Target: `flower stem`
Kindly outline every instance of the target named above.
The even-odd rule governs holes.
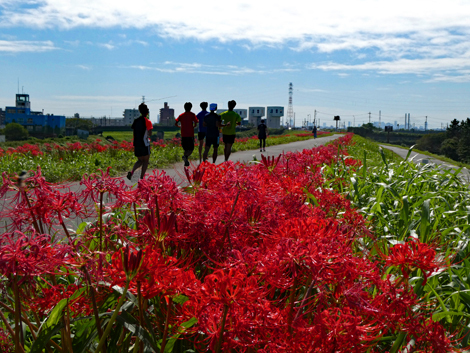
[[[216,348],[215,352],[218,353],[220,353],[223,340],[223,337],[226,319],[228,312],[229,306],[226,304],[225,303],[224,310],[221,325],[220,330],[219,337]]]
[[[83,268],[85,275],[86,280],[89,287],[90,295],[91,297],[93,310],[99,339],[103,336],[103,333],[99,316],[99,314],[96,302],[95,294],[95,290],[93,286],[91,284],[91,279],[87,270],[85,266],[83,266]],[[107,346],[103,347],[103,351],[106,352],[106,347]]]
[[[99,214],[100,220],[99,218],[100,223],[99,240],[99,250],[102,251],[102,242],[103,224],[103,220],[102,216],[103,210],[103,198],[104,192],[100,192],[100,209]]]
[[[105,344],[107,336],[108,336],[111,331],[113,325],[119,313],[119,311],[125,300],[128,289],[130,282],[131,281],[126,281],[126,283],[121,297],[110,320],[109,321],[107,326],[100,340],[97,348],[95,352],[98,353],[102,350],[104,352],[103,348]]]
[[[161,351],[159,352],[163,353],[165,349],[168,332],[169,321],[171,308],[171,303],[172,303],[171,299],[168,300],[167,309],[166,318],[163,336],[162,338]]]
[[[14,337],[15,343],[15,351],[20,352],[18,351],[23,350],[23,347],[20,341],[20,335],[22,335],[21,324],[22,320],[21,319],[21,304],[18,285],[17,279],[16,275],[13,280],[13,286],[15,301],[15,333]]]

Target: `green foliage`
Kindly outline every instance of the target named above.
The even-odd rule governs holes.
[[[446,133],[446,139],[442,143],[440,151],[443,154],[447,157],[452,159],[458,162],[470,163],[470,120],[468,117],[467,119],[459,123],[457,119],[454,119],[448,127]]]
[[[75,133],[77,129],[85,130],[90,131],[93,129],[93,124],[90,120],[77,118],[66,118],[66,127],[69,128],[73,128]]]
[[[344,191],[351,201],[371,223],[375,235],[362,245],[374,255],[386,254],[391,246],[415,238],[424,243],[431,244],[438,250],[440,260],[443,264],[444,269],[431,274],[425,284],[420,270],[415,270],[410,276],[410,281],[424,304],[432,307],[434,311],[433,319],[442,323],[448,332],[458,333],[454,340],[462,340],[462,347],[467,347],[469,338],[469,330],[467,326],[470,322],[470,263],[468,259],[470,255],[470,196],[467,185],[458,176],[459,171],[449,170],[431,164],[416,165],[408,160],[398,161],[384,157],[381,164],[377,163],[380,159],[380,150],[370,142],[356,136],[357,145],[349,150],[354,157],[363,159],[363,167],[350,177],[350,182]],[[398,346],[402,345],[395,341]]]
[[[440,154],[443,141],[446,139],[446,133],[442,132],[444,133],[438,133],[428,134],[421,137],[416,143],[416,148],[420,150],[428,151],[431,153],[436,154]]]
[[[17,123],[10,123],[6,125],[5,130],[5,136],[7,141],[16,141],[23,140],[27,139],[27,138],[29,134],[26,128],[25,128],[21,125]]]

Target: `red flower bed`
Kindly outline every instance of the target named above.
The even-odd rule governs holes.
[[[187,173],[190,185],[183,190],[164,173],[155,173],[132,188],[104,173],[83,178],[84,192],[76,197],[80,202],[64,206],[70,216],[96,215],[98,221],[86,228],[75,238],[69,236],[69,245],[45,244],[37,230],[62,224],[60,207],[46,211],[40,206],[52,186],[44,183],[39,174],[26,180],[30,188],[42,184],[41,191],[19,193],[15,200],[14,227],[24,232],[31,231],[29,243],[17,233],[5,234],[0,251],[0,273],[13,285],[20,275],[21,297],[24,305],[35,309],[36,314],[46,315],[59,301],[75,292],[78,299],[69,308],[71,317],[78,318],[95,310],[112,310],[117,306],[113,288],[125,288],[132,296],[119,322],[131,322],[142,326],[164,346],[173,337],[177,337],[183,347],[201,352],[380,352],[389,350],[398,334],[406,333],[405,344],[414,338],[414,351],[445,352],[451,348],[450,340],[440,324],[432,321],[427,307],[421,304],[406,280],[386,276],[387,266],[421,266],[425,272],[439,268],[432,249],[414,243],[394,248],[385,259],[370,257],[360,246],[362,236],[373,237],[365,220],[343,196],[323,186],[325,182],[321,167],[325,164],[354,170],[361,162],[343,163],[336,144],[296,153],[288,153],[250,166],[229,162],[219,165],[204,163],[198,168]],[[45,280],[40,287],[31,285],[37,277],[65,274],[72,278],[67,283],[55,284]],[[13,271],[14,261],[27,257],[23,272]],[[55,261],[45,266],[41,251],[54,255]],[[16,184],[5,179],[0,195]],[[350,144],[351,135],[346,135],[336,142],[345,145]],[[131,328],[117,324],[113,328],[125,332]],[[152,347],[152,338],[142,339],[146,347]],[[94,300],[83,288],[93,288]],[[97,207],[84,207],[91,201],[97,202]],[[103,194],[109,199],[103,206]],[[93,309],[92,302],[97,302],[97,309]]]

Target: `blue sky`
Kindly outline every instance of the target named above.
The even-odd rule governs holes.
[[[287,107],[289,82],[294,86],[293,102],[297,126],[310,115],[313,119],[315,109],[321,123],[333,123],[333,115],[341,115],[342,121],[360,123],[377,120],[381,111],[382,121],[404,123],[404,113],[410,113],[412,125],[423,125],[427,115],[430,128],[437,128],[453,119],[463,120],[470,116],[470,2],[453,0],[433,2],[420,0],[387,2],[374,0],[324,1],[206,1],[97,0],[91,1],[47,0],[0,0],[0,107],[14,105],[14,98],[19,89],[30,94],[32,109],[69,116],[78,112],[82,116],[121,116],[124,109],[136,107],[145,95],[154,121],[165,100],[180,114],[186,101],[191,101],[196,112],[200,101],[216,102],[225,109],[228,100],[236,99],[238,107],[279,105]]]

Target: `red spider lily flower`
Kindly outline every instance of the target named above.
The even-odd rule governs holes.
[[[84,215],[83,209],[77,195],[72,192],[62,192],[68,187],[48,183],[42,175],[40,167],[38,167],[37,172],[30,176],[26,175],[18,177],[18,185],[13,184],[12,179],[5,184],[11,189],[18,191],[10,202],[10,208],[7,209],[8,215],[12,220],[17,229],[22,229],[23,223],[32,223],[39,222],[40,226],[36,223],[35,228],[39,231],[44,232],[45,228],[42,227],[42,223],[53,226],[57,224],[53,221],[58,220],[59,224],[63,225],[63,217],[69,218],[73,215],[81,217]],[[5,192],[4,188],[0,192]]]
[[[181,193],[175,181],[163,171],[154,170],[146,179],[139,180],[137,187],[133,193],[134,201],[139,204],[144,204],[148,208],[152,210],[158,210],[162,213],[171,212],[171,211],[175,212],[177,208],[181,207],[182,197]]]
[[[252,225],[258,223],[261,217],[261,209],[260,205],[255,206],[254,204],[250,204],[246,209],[248,223],[249,223]]]
[[[0,328],[0,352],[5,353],[13,353],[15,348],[14,347],[14,343],[12,339],[11,335],[7,334],[3,328]]]
[[[142,221],[147,227],[151,235],[156,238],[157,242],[162,242],[166,237],[174,234],[175,232],[176,216],[174,212],[172,212],[168,215],[161,215],[159,218],[159,225],[157,219],[154,212],[150,211],[146,211]]]
[[[200,164],[197,168],[192,171],[192,176],[188,168],[184,168],[184,169],[188,182],[194,187],[201,185],[205,171],[205,169],[200,167],[202,166]],[[208,163],[207,163],[205,164],[210,164]]]
[[[386,258],[386,265],[399,267],[404,277],[408,278],[410,273],[417,269],[422,271],[424,279],[423,285],[426,284],[428,275],[434,271],[438,270],[442,265],[436,259],[436,254],[435,250],[425,243],[422,243],[418,240],[413,240],[402,244],[396,244],[389,250],[389,254]]]
[[[142,263],[142,249],[136,252],[130,250],[129,246],[128,244],[125,248],[121,249],[121,258],[123,267],[126,277],[128,281],[132,280],[136,275]]]
[[[69,284],[66,286],[62,284],[58,284],[49,288],[41,288],[36,295],[29,298],[25,304],[35,312],[41,316],[45,315],[53,309],[62,299],[69,298],[78,290],[82,287],[75,284]],[[75,315],[83,314],[84,315],[91,315],[93,310],[86,296],[81,296],[70,303],[69,307]],[[106,293],[101,293],[99,296],[104,299]]]
[[[0,244],[0,274],[5,277],[10,279],[15,275],[24,277],[21,281],[31,280],[35,276],[39,276],[45,274],[58,274],[61,266],[65,265],[69,257],[73,252],[70,246],[62,244],[51,244],[50,237],[46,235],[39,235],[34,233],[28,237],[18,231],[13,233],[7,233],[3,234]]]
[[[163,256],[160,248],[148,247],[143,251],[141,263],[138,271],[130,284],[129,289],[132,293],[137,294],[137,282],[140,282],[143,298],[150,299],[158,295],[165,296],[174,296],[182,293],[188,295],[195,293],[200,286],[199,282],[196,278],[193,271],[188,265],[184,266],[182,261],[170,256]],[[121,251],[117,251],[112,255],[111,266],[105,269],[107,276],[113,280],[111,286],[115,285],[124,286],[126,278],[124,268],[124,264],[121,259],[122,255]]]
[[[111,207],[119,207],[123,205],[134,201],[132,194],[129,190],[129,188],[121,178],[112,178],[109,174],[111,167],[108,167],[106,171],[107,172],[100,170],[101,176],[95,173],[90,175],[84,175],[80,184],[86,186],[82,193],[84,200],[90,199],[96,203],[100,203],[103,195],[107,192],[108,198],[114,197],[116,201]]]
[[[263,153],[261,156],[262,160],[262,164],[270,171],[273,171],[276,167],[282,155],[280,155],[277,157],[271,156],[273,157],[265,157],[265,155]]]
[[[430,318],[421,322],[415,326],[416,334],[412,335],[416,338],[416,346],[425,351],[440,353],[444,353],[452,351],[451,348],[452,346],[451,341],[446,334],[445,330],[441,324],[437,322],[435,322]]]

